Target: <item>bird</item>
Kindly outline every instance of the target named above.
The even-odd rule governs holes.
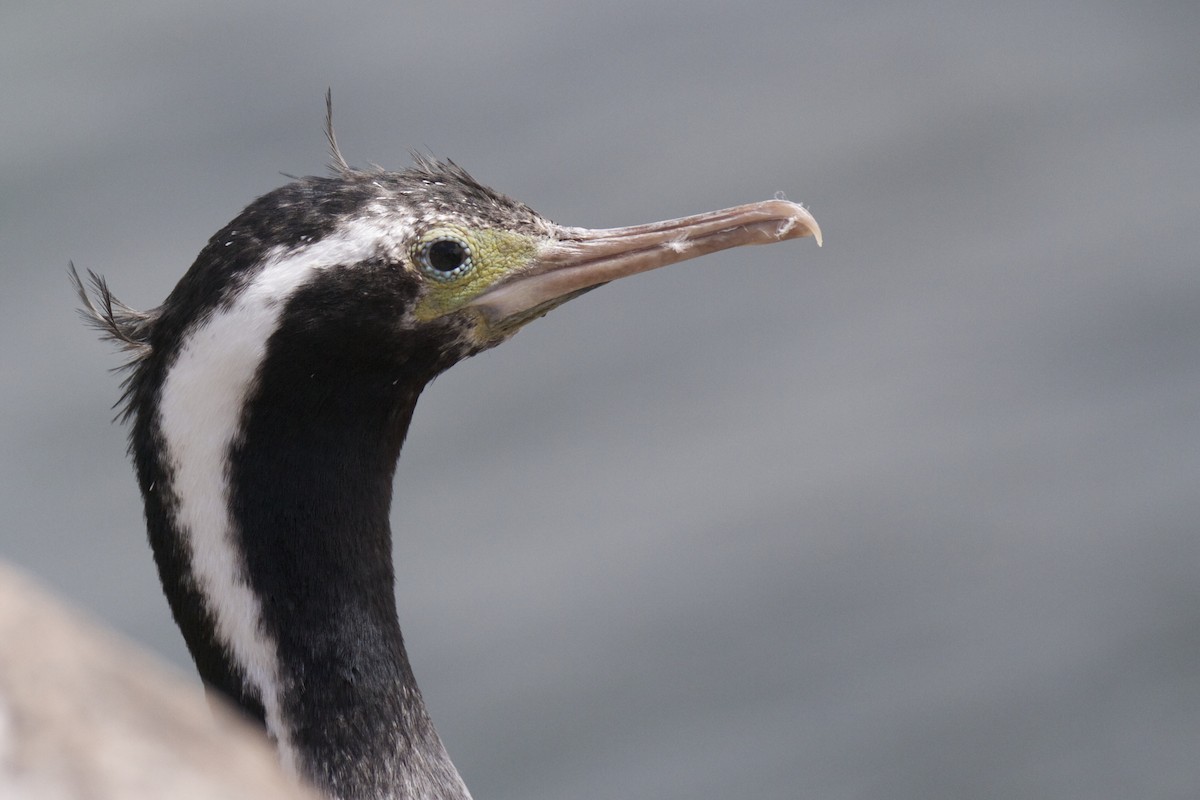
[[[325,130],[331,156],[328,175],[297,178],[255,200],[210,239],[160,306],[141,312],[117,300],[104,278],[91,271],[86,285],[71,264],[71,276],[87,319],[128,353],[120,414],[129,426],[129,449],[141,492],[149,541],[167,602],[208,692],[230,700],[261,726],[285,770],[336,800],[465,800],[471,796],[432,724],[409,662],[396,610],[389,516],[395,467],[419,397],[428,382],[458,362],[505,342],[526,325],[568,301],[611,281],[733,247],[811,237],[821,244],[821,230],[807,208],[780,198],[629,227],[592,229],[560,225],[481,183],[454,162],[415,153],[412,166],[399,171],[351,167],[337,146],[328,94]]]

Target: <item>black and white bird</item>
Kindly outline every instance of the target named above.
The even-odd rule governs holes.
[[[608,281],[732,247],[821,235],[815,219],[797,203],[774,200],[627,228],[589,229],[556,225],[522,204],[482,185],[455,164],[422,158],[401,173],[349,167],[328,128],[334,163],[331,176],[302,178],[260,197],[214,236],[160,307],[143,313],[121,304],[95,274],[90,296],[75,278],[93,321],[131,353],[124,403],[149,536],[166,596],[204,682],[262,723],[284,766],[332,798],[458,800],[470,797],[430,721],[405,652],[394,599],[390,510],[394,469],[418,398],[428,381],[457,362],[503,342],[528,323],[567,301]]]

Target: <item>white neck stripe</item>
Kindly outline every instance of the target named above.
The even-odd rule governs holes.
[[[165,443],[176,504],[174,520],[190,556],[191,573],[215,623],[218,640],[229,652],[248,687],[259,692],[268,733],[276,740],[284,768],[297,775],[298,761],[281,708],[281,686],[276,642],[263,629],[260,603],[246,579],[230,509],[229,462],[231,448],[240,440],[242,412],[288,298],[323,268],[357,263],[373,256],[399,238],[373,220],[354,222],[313,244],[291,249],[275,248],[268,254],[265,265],[237,294],[230,306],[220,308],[190,331],[163,383],[157,422]]]

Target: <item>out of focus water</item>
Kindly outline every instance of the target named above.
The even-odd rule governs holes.
[[[1190,3],[641,4],[354,4],[305,9],[257,3],[117,3],[19,3],[1,16],[0,353],[0,553],[185,669],[187,657],[157,588],[120,426],[110,424],[119,358],[76,322],[65,264],[102,271],[132,305],[157,304],[210,235],[250,200],[294,175],[323,169],[322,92],[333,86],[340,141],[351,162],[403,166],[412,147],[450,158],[561,223],[610,227],[786,194],[810,205],[827,234],[823,250],[808,241],[727,253],[596,291],[435,382],[422,401],[397,478],[399,606],[416,668],[442,734],[477,798],[1081,798],[1196,798],[1200,789],[1200,338],[1200,6]]]

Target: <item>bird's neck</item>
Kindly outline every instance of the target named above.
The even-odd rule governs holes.
[[[319,403],[306,415],[292,403],[289,415],[265,411],[251,415],[230,460],[231,510],[242,539],[246,573],[260,601],[262,628],[275,642],[281,725],[303,771],[340,797],[440,797],[447,786],[457,788],[462,785],[430,721],[409,664],[396,615],[389,516],[393,470],[416,397],[400,398],[400,405],[364,403],[360,393],[355,407],[339,407],[340,402]]]
[[[298,345],[286,352],[259,351],[242,366],[223,344],[220,358],[207,365],[200,336],[165,369],[154,404],[137,416],[133,439],[151,538],[165,590],[204,681],[263,721],[286,766],[340,800],[363,798],[470,798],[431,724],[410,668],[395,610],[389,515],[394,467],[424,380],[373,359]]]

